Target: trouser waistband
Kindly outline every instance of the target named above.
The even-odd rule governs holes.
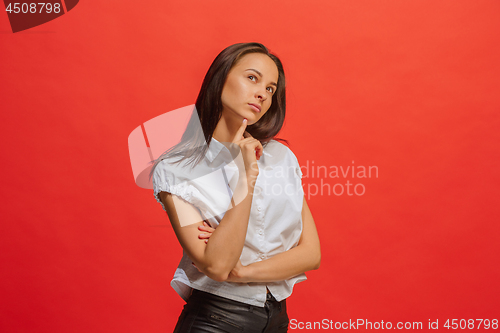
[[[192,292],[191,297],[198,298],[223,299],[227,303],[233,304],[235,306],[239,306],[251,309],[257,307],[262,308],[264,307],[257,306],[234,300],[221,296],[216,295],[211,293],[195,289],[193,289]],[[285,303],[286,299],[281,301],[277,301],[275,297],[269,292],[266,295],[266,305],[271,304],[280,304],[281,309],[281,304]]]

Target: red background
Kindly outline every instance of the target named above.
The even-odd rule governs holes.
[[[0,247],[0,330],[6,332],[171,332],[184,301],[168,286],[182,252],[161,206],[154,200],[152,192],[135,186],[128,153],[127,136],[142,123],[165,112],[194,103],[204,75],[215,56],[225,47],[236,42],[260,41],[282,58],[287,76],[288,110],[285,126],[279,136],[288,139],[301,165],[347,166],[351,165],[378,166],[379,178],[350,180],[365,185],[364,196],[312,195],[308,201],[319,231],[323,252],[321,269],[308,273],[308,281],[297,285],[289,302],[289,316],[300,321],[366,319],[373,321],[422,321],[460,318],[499,318],[499,195],[500,93],[500,2],[496,0],[440,1],[420,0],[254,1],[81,1],[71,12],[41,26],[13,35],[5,12],[0,14],[0,116],[2,161]],[[305,186],[321,183],[319,178],[303,178]],[[347,182],[343,179],[323,179],[331,184]]]

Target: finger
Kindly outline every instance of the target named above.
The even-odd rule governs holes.
[[[259,160],[262,153],[263,148],[262,145],[259,140],[256,139],[250,136],[243,140],[239,143],[237,143],[241,146],[245,146],[248,151],[253,151],[255,155],[256,160]]]
[[[257,160],[259,160],[262,155],[262,148],[259,146],[258,145],[255,149],[256,157]]]
[[[247,120],[245,117],[244,119],[239,129],[238,129],[232,142],[234,143],[240,141],[244,138],[243,135],[247,126]]]
[[[216,230],[210,227],[202,226],[198,226],[198,228],[200,231],[204,231],[209,232],[211,233],[215,231]]]
[[[260,158],[263,154],[263,147],[261,143],[257,139],[257,146],[255,147],[256,159],[259,160],[260,160]]]

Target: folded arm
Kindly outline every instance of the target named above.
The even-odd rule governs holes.
[[[217,227],[210,236],[210,241],[206,243],[204,239],[200,239],[198,227],[203,226],[203,219],[200,213],[194,206],[180,198],[167,192],[160,192],[159,197],[165,208],[175,233],[183,249],[198,269],[212,279],[218,281],[225,281],[238,261],[243,248],[247,230],[253,191],[245,177],[241,177],[241,181],[238,184],[234,194],[241,193],[242,200],[234,207],[227,211]]]
[[[320,265],[321,257],[320,243],[317,231],[312,215],[304,197],[303,203],[302,214],[303,230],[298,245],[290,250],[280,253],[268,259],[253,263],[247,266],[243,266],[238,262],[227,279],[228,282],[272,282],[285,280],[310,270],[318,269]],[[209,243],[213,240],[210,239]]]

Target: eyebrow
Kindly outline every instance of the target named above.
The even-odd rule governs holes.
[[[255,69],[249,68],[251,69],[247,69],[245,70],[250,70],[255,72],[262,77],[263,77],[262,73]],[[277,87],[277,83],[273,82],[270,83],[270,84],[275,86],[276,87]]]

